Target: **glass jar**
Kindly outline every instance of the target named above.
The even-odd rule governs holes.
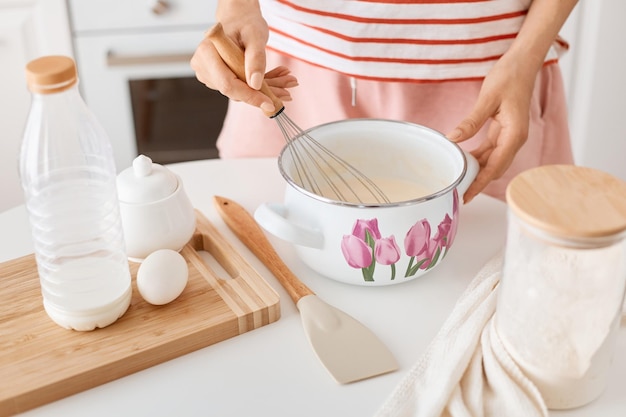
[[[528,170],[515,177],[507,188],[508,228],[504,265],[495,318],[497,331],[506,349],[531,381],[536,385],[550,409],[566,409],[581,406],[598,397],[604,391],[622,312],[626,282],[626,183],[599,170],[571,165],[551,165]]]

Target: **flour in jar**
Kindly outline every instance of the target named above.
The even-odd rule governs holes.
[[[507,252],[496,313],[496,321],[498,332],[505,346],[513,358],[540,389],[547,404],[559,404],[554,408],[567,408],[576,401],[584,402],[580,397],[602,389],[611,358],[615,334],[621,314],[624,292],[624,281],[620,274],[626,273],[625,244],[621,243],[600,248],[584,249],[549,246],[537,248],[522,244],[510,245],[512,239],[520,240],[514,230],[510,230],[508,248],[515,248]]]
[[[353,177],[342,179],[330,177],[330,181],[336,189],[334,189],[327,184],[321,185],[318,194],[327,198],[353,203],[375,203],[379,202],[375,194],[371,193],[372,186],[368,183],[363,183],[360,179]],[[372,177],[370,179],[373,184],[381,190],[390,202],[402,202],[420,198],[429,195],[436,191],[433,187],[426,186],[415,181],[390,177]],[[336,193],[341,193],[341,197]]]

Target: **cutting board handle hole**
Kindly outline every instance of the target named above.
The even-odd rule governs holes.
[[[222,280],[226,281],[231,279],[229,274],[211,253],[205,250],[197,250],[198,254],[207,268],[211,270],[214,276]]]

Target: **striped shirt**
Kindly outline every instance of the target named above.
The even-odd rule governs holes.
[[[268,48],[295,58],[357,78],[385,81],[435,82],[454,80],[478,80],[483,78],[495,62],[509,47],[519,31],[532,0],[303,0],[260,0],[262,11],[270,29]],[[556,61],[568,45],[560,39],[555,41],[545,59],[546,63]]]

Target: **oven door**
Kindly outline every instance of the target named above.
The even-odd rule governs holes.
[[[209,89],[196,79],[189,63],[192,54],[203,35],[203,29],[140,33],[95,32],[75,38],[75,52],[79,75],[79,85],[86,101],[109,135],[114,151],[117,168],[121,170],[131,165],[134,158],[139,154],[144,154],[161,164],[218,157],[215,142],[223,123],[228,100],[218,92]]]

